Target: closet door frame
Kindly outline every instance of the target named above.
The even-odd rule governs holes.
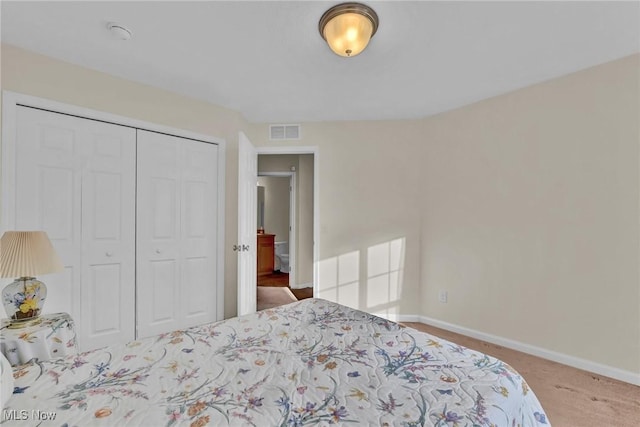
[[[226,143],[223,139],[117,115],[91,109],[15,92],[2,90],[2,103],[1,186],[0,235],[5,231],[14,230],[16,222],[15,213],[16,197],[15,164],[16,158],[17,106],[23,106],[37,108],[87,119],[91,119],[133,128],[172,135],[218,145],[217,183],[218,181],[217,226],[217,237],[216,317],[218,321],[224,319],[224,297],[225,209],[225,173]]]

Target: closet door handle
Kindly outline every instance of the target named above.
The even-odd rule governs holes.
[[[162,252],[162,250],[160,249],[155,249],[155,253],[157,254],[161,254]]]
[[[113,256],[113,252],[108,251],[109,252],[107,252],[104,254],[108,257],[112,257]]]

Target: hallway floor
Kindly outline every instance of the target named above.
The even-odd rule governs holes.
[[[278,287],[288,287],[289,279],[289,273],[274,272],[274,273],[257,277],[257,286]],[[299,301],[300,300],[313,297],[313,289],[311,286],[310,288],[294,289],[290,289]]]

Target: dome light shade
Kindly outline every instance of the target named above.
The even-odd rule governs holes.
[[[364,50],[373,36],[376,32],[378,27],[378,17],[375,11],[366,5],[358,3],[344,3],[334,6],[325,12],[319,22],[319,29],[320,33],[335,54],[345,57],[349,57],[356,56]]]

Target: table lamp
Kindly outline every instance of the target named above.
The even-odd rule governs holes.
[[[6,231],[0,240],[0,278],[17,277],[15,281],[5,287],[2,292],[2,302],[12,327],[20,327],[35,323],[39,320],[46,297],[47,291],[45,284],[38,280],[33,276],[62,271],[63,267],[46,233],[42,231]]]

